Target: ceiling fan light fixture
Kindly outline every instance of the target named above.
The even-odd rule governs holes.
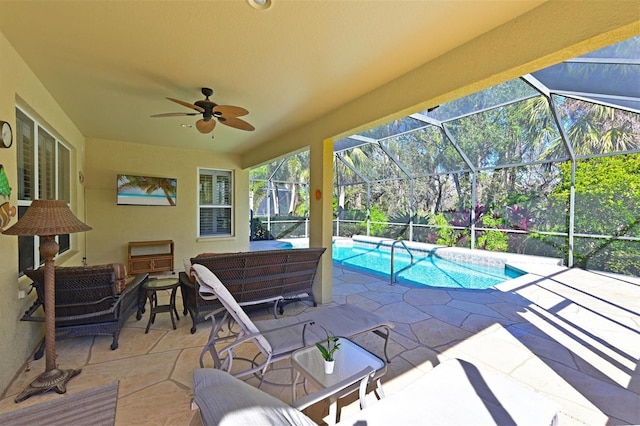
[[[205,134],[212,132],[215,126],[216,122],[214,120],[208,119],[210,120],[201,119],[196,122],[196,127],[199,132]]]
[[[271,8],[272,4],[272,0],[247,0],[247,3],[252,7],[259,10],[267,10]]]
[[[201,90],[206,99],[191,103],[172,98],[166,99],[198,112],[166,113],[150,115],[153,117],[164,117],[191,116],[202,115],[202,118],[198,120],[195,124],[196,129],[201,133],[206,134],[212,132],[217,122],[223,123],[226,126],[245,131],[254,131],[255,129],[251,124],[237,117],[243,117],[250,112],[242,107],[230,105],[219,105],[208,99],[213,94],[213,90],[209,88],[202,88]],[[192,127],[191,125],[184,123],[180,125],[184,128]]]

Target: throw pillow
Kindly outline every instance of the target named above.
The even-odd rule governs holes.
[[[127,275],[125,266],[121,263],[115,263],[111,265],[114,269],[115,273],[115,285],[116,293],[119,294],[123,292],[126,287],[127,283]]]

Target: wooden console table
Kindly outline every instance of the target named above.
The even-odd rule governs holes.
[[[128,247],[128,262],[129,274],[161,272],[162,271],[173,271],[174,267],[174,242],[171,240],[161,240],[157,241],[149,241],[129,242]]]

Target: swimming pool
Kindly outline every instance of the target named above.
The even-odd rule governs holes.
[[[410,257],[405,250],[397,246],[394,255],[394,274],[400,271],[397,281],[436,287],[476,289],[485,289],[521,275],[522,273],[503,267],[488,266],[447,260],[432,255],[428,252],[419,250],[412,250],[414,261],[410,267]],[[341,265],[367,271],[388,279],[390,274],[390,252],[375,246],[369,247],[343,245],[333,243],[333,261]]]

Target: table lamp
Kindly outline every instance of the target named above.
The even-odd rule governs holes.
[[[34,200],[23,216],[17,223],[2,232],[7,235],[30,236],[40,236],[40,254],[44,261],[44,282],[45,342],[46,370],[41,374],[14,400],[19,403],[33,395],[53,390],[61,394],[66,392],[66,383],[73,377],[79,374],[82,370],[62,370],[57,368],[56,363],[55,340],[55,279],[54,256],[58,253],[59,246],[54,237],[60,235],[91,230],[92,228],[88,226],[75,217],[64,200]]]

